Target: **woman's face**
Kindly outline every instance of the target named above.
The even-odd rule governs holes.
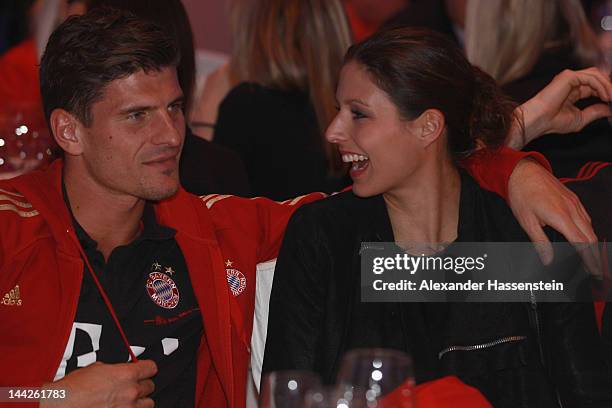
[[[384,193],[392,193],[406,185],[417,170],[424,158],[424,148],[418,137],[420,130],[419,120],[409,121],[402,118],[397,108],[388,95],[374,84],[363,67],[355,62],[349,62],[342,69],[336,95],[338,107],[338,113],[326,131],[327,140],[338,145],[343,161],[350,164],[350,175],[353,180],[353,191],[357,196],[366,197]]]

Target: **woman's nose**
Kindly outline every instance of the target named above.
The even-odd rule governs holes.
[[[340,143],[346,139],[346,134],[344,130],[343,121],[339,112],[334,118],[328,127],[326,131],[325,136],[328,142],[333,143]]]

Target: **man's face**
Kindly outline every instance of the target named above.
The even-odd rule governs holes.
[[[185,120],[183,114],[183,94],[179,85],[174,67],[169,67],[147,73],[139,71],[125,78],[113,81],[104,88],[102,98],[91,106],[92,124],[88,127],[81,126],[83,146],[82,158],[89,179],[111,194],[132,196],[140,199],[156,201],[169,197],[176,193],[179,187],[178,164],[185,133]]]

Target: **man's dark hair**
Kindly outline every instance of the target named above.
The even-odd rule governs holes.
[[[48,122],[53,109],[62,108],[76,116],[86,126],[91,126],[91,107],[103,94],[105,86],[111,82],[128,76],[141,70],[145,72],[158,71],[166,67],[179,65],[180,57],[176,41],[166,34],[165,30],[150,22],[139,19],[130,13],[108,8],[102,8],[83,15],[70,17],[52,33],[41,61],[40,72],[40,85],[45,115]]]
[[[145,19],[160,26],[177,41],[181,56],[181,60],[177,68],[179,83],[185,95],[185,111],[189,111],[191,107],[196,74],[195,63],[195,57],[192,31],[188,15],[184,6],[180,0],[89,0],[88,6],[90,11],[102,7],[111,7],[130,12],[140,18]]]

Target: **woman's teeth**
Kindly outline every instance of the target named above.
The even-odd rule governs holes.
[[[369,159],[367,156],[355,154],[345,154],[341,156],[344,163],[352,163],[351,168],[352,171],[358,171],[363,169],[367,166]]]
[[[367,156],[355,154],[343,154],[342,157],[343,162],[347,163],[352,162],[356,162],[370,160]]]

